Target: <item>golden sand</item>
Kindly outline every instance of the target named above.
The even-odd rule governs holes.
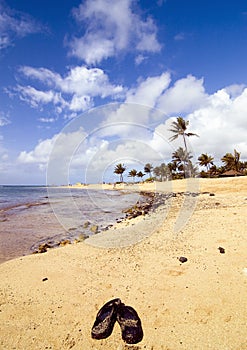
[[[194,211],[188,223],[179,232],[174,231],[174,226],[183,203],[183,196],[176,196],[159,226],[155,224],[153,232],[137,244],[122,248],[102,248],[90,245],[85,242],[51,250],[44,254],[27,256],[0,264],[0,349],[32,349],[115,350],[128,349],[163,350],[195,350],[242,350],[247,349],[247,238],[247,177],[221,179],[201,179],[199,183],[200,191]],[[134,347],[124,345],[118,323],[109,338],[102,340],[92,340],[90,334],[97,311],[107,301],[116,297],[135,308],[141,318],[144,332],[144,339]],[[185,180],[172,182],[172,191],[177,192],[187,191],[188,185]],[[154,184],[142,185],[142,189],[153,190]],[[177,259],[182,255],[189,260],[183,264]],[[157,214],[151,214],[149,221],[157,218]],[[131,224],[134,235],[137,226]],[[224,248],[225,254],[220,253],[219,247]]]

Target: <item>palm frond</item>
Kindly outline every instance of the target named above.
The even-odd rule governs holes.
[[[190,133],[186,133],[184,134],[188,137],[193,136],[195,136],[199,137],[200,136],[195,133],[188,132]]]

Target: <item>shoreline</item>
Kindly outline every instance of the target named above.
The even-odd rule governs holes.
[[[82,232],[76,236],[64,230],[64,237],[59,240],[47,237],[39,241],[34,242],[30,241],[31,243],[30,247],[23,251],[24,255],[19,253],[9,258],[4,258],[0,263],[10,260],[37,253],[44,253],[51,249],[56,249],[64,246],[68,244],[80,243],[84,241],[88,244],[105,247],[127,246],[140,241],[149,235],[145,231],[154,231],[155,227],[145,227],[148,221],[140,223],[146,214],[153,215],[153,221],[164,220],[170,207],[169,202],[172,196],[180,195],[184,197],[193,194],[198,195],[206,192],[213,192],[217,187],[217,191],[228,192],[226,184],[241,184],[243,177],[234,177],[236,178],[194,179],[188,179],[176,180],[165,182],[153,182],[147,183],[143,182],[137,183],[121,183],[114,186],[111,184],[99,184],[60,186],[54,188],[60,188],[84,190],[105,191],[118,191],[123,194],[136,192],[147,197],[155,193],[155,196],[152,205],[148,205],[149,209],[145,212],[145,208],[136,208],[136,203],[127,208],[123,211],[121,216],[117,218],[115,223],[111,222],[102,226],[98,230],[98,225],[90,224],[93,228],[90,234]],[[41,202],[23,203],[0,210],[2,213],[2,222],[6,222],[5,211],[21,208],[29,209],[38,206],[44,206],[49,203],[46,196]],[[160,200],[156,196],[164,196],[167,203],[163,204],[163,214],[158,218],[152,212],[156,202]],[[140,230],[144,231],[142,234],[137,234],[135,238],[131,237],[132,225],[136,225],[136,231]],[[182,219],[188,222],[192,212]],[[126,238],[121,239],[120,235],[126,235]],[[240,190],[245,186],[239,185]],[[107,243],[104,246],[104,238]],[[135,219],[136,216],[140,216],[140,218]],[[194,206],[197,204],[194,199]],[[116,238],[117,234],[120,237]]]
[[[200,181],[200,191],[195,208],[189,221],[179,232],[173,229],[185,198],[179,194],[171,200],[162,220],[147,237],[136,243],[125,247],[105,248],[84,243],[68,245],[60,249],[50,249],[46,254],[31,255],[8,261],[0,265],[0,316],[3,324],[0,336],[0,343],[3,349],[42,349],[46,347],[55,350],[82,349],[93,350],[97,349],[122,350],[129,349],[122,343],[120,327],[116,324],[111,337],[98,341],[91,338],[90,334],[97,312],[104,303],[111,299],[118,297],[126,304],[134,307],[141,319],[145,338],[135,347],[142,350],[181,349],[241,350],[247,348],[246,333],[246,314],[247,302],[246,298],[247,276],[246,254],[247,248],[246,236],[247,220],[247,178],[209,179]],[[186,192],[187,186],[184,182],[173,184],[173,191]],[[130,221],[130,227],[134,233],[142,216],[138,216]],[[163,216],[165,207],[161,206],[157,209]],[[154,217],[152,213],[149,217],[151,228]],[[182,262],[181,257],[185,257],[188,261]]]
[[[0,263],[13,259],[35,253],[43,253],[52,248],[57,248],[72,243],[75,239],[77,242],[81,241],[90,234],[95,234],[98,229],[102,230],[107,226],[113,225],[122,214],[122,209],[126,209],[125,203],[135,203],[136,195],[132,196],[130,191],[122,192],[128,196],[120,198],[121,204],[116,203],[119,210],[114,207],[111,215],[109,210],[112,205],[110,202],[116,200],[121,192],[117,192],[117,196],[108,191],[98,198],[102,198],[106,206],[100,208],[99,216],[94,217],[93,214],[96,210],[99,203],[97,198],[90,198],[85,194],[82,196],[73,191],[71,198],[67,198],[66,192],[62,191],[60,196],[60,190],[57,192],[51,193],[51,196],[40,197],[40,201],[31,199],[30,202],[22,198],[22,202],[10,203],[0,210],[1,236]],[[67,210],[76,199],[80,207],[70,207],[74,210],[77,209],[79,213]],[[83,210],[82,204],[89,198],[88,209]]]

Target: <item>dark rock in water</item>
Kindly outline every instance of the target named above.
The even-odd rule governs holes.
[[[83,233],[79,234],[79,235],[76,241],[77,243],[82,242],[86,239],[90,237],[89,236]]]
[[[219,247],[218,249],[222,255],[223,254],[225,253],[225,249],[223,247]]]
[[[90,224],[90,223],[91,222],[87,221],[83,224],[83,228],[88,228]]]
[[[186,261],[189,260],[185,257],[181,256],[178,260],[182,263],[188,262]]]
[[[38,253],[44,253],[48,251],[46,250],[52,247],[48,244],[46,243],[42,244],[38,247]]]
[[[98,225],[93,225],[90,229],[90,231],[94,233],[95,234],[99,232],[98,227]]]
[[[71,241],[67,239],[59,242],[59,246],[64,246],[68,244],[71,244]]]
[[[2,218],[4,219],[0,219],[0,222],[4,222],[7,221],[7,218]]]

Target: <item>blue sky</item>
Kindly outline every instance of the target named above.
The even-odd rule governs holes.
[[[46,184],[47,168],[52,170],[52,181],[59,183],[80,181],[84,182],[115,181],[112,170],[117,162],[124,162],[130,171],[133,166],[142,170],[145,163],[157,164],[170,161],[172,152],[179,144],[169,142],[169,126],[174,117],[181,115],[190,122],[190,131],[196,132],[200,137],[191,138],[190,143],[195,161],[202,152],[214,156],[216,164],[226,152],[240,151],[242,160],[247,160],[247,144],[246,140],[247,120],[246,114],[247,98],[247,3],[243,0],[230,1],[163,0],[151,1],[111,0],[63,1],[31,0],[27,1],[13,0],[0,1],[0,184]]]

